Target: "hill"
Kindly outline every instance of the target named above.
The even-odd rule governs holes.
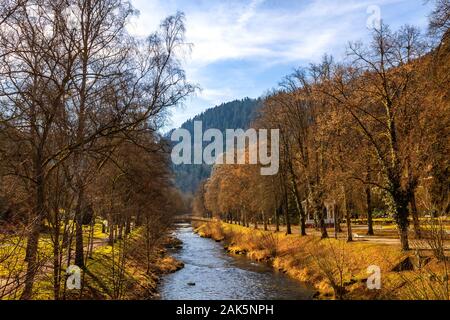
[[[261,99],[243,98],[245,99],[228,102],[209,109],[182,124],[181,128],[186,129],[193,135],[194,121],[202,121],[204,131],[211,128],[218,129],[224,133],[226,129],[236,129],[238,128],[247,129],[254,118],[261,103]],[[205,164],[201,165],[174,165],[173,169],[175,176],[175,181],[180,190],[186,193],[195,193],[200,183],[209,177],[211,172],[211,166]]]

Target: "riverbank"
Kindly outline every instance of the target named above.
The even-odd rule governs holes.
[[[89,246],[89,234],[86,230],[85,239],[85,253],[87,257],[84,269],[81,273],[81,289],[69,290],[66,285],[65,267],[61,271],[61,279],[58,293],[59,299],[70,300],[85,300],[89,299],[104,300],[114,300],[118,299],[131,300],[146,300],[159,298],[158,287],[161,277],[165,275],[183,269],[183,263],[172,257],[169,253],[170,248],[181,247],[181,242],[177,239],[166,234],[159,239],[147,250],[141,229],[135,229],[125,238],[116,240],[113,245],[109,245],[109,235],[103,232],[101,223],[97,223],[92,233],[92,251],[88,250]],[[26,240],[12,235],[0,249],[0,299],[19,299],[21,292],[21,287],[14,282],[14,277],[23,277],[26,271],[24,261],[25,256]],[[41,268],[36,278],[32,298],[34,300],[52,300],[56,298],[54,282],[53,259],[54,246],[50,234],[43,233],[39,241]],[[73,264],[73,257],[69,261],[63,256],[62,265]]]
[[[440,299],[448,297],[448,275],[446,263],[440,262],[426,253],[418,254],[411,252],[405,253],[400,251],[398,247],[390,245],[359,242],[350,243],[340,240],[331,239],[321,240],[317,237],[313,236],[286,235],[281,233],[267,232],[221,222],[208,222],[198,226],[196,232],[201,236],[223,242],[229,253],[244,255],[251,259],[258,261],[265,261],[278,270],[301,282],[314,287],[316,291],[315,298],[320,299]],[[381,277],[381,289],[368,289],[367,282],[369,275],[368,268],[379,268]]]
[[[128,241],[126,245],[127,249],[127,258],[125,263],[121,265],[120,252],[112,253],[112,247],[109,245],[101,247],[94,251],[93,260],[87,265],[85,281],[85,287],[91,290],[92,298],[104,300],[116,299],[127,300],[150,300],[159,299],[159,287],[160,281],[163,276],[177,271],[183,268],[184,264],[171,256],[168,252],[169,249],[181,246],[181,242],[176,238],[169,236],[164,236],[151,250],[151,255],[148,262],[143,252],[142,243],[136,238]],[[117,293],[121,296],[116,297]]]

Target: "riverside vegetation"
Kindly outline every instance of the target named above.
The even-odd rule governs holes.
[[[213,221],[198,225],[196,231],[201,237],[211,238],[217,241],[223,241],[225,248],[229,253],[244,255],[253,260],[269,263],[275,270],[285,273],[291,277],[314,288],[316,292],[314,298],[319,299],[418,299],[449,299],[449,266],[447,259],[441,259],[438,255],[410,252],[406,253],[399,251],[397,247],[391,245],[366,242],[348,242],[344,240],[330,239],[322,240],[317,236],[302,237],[298,235],[289,235],[279,232],[266,231],[223,222]],[[372,265],[380,266],[381,272],[381,290],[371,290],[367,288],[368,267]]]

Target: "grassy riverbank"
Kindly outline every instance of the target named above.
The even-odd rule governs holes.
[[[94,251],[93,257],[87,266],[85,274],[85,286],[89,292],[87,295],[91,298],[105,300],[115,299],[128,300],[146,300],[159,298],[158,287],[160,279],[163,275],[175,272],[184,267],[183,263],[168,255],[166,248],[178,245],[179,240],[171,237],[165,237],[154,246],[151,254],[149,268],[142,251],[142,244],[138,238],[131,239],[123,246],[118,245],[114,254],[112,246],[108,245],[100,247]],[[123,264],[120,257],[121,251],[126,245],[127,257],[125,264]],[[82,292],[74,292],[76,300],[76,295]]]
[[[106,300],[115,299],[153,299],[158,297],[158,285],[161,275],[177,271],[184,265],[166,253],[168,248],[181,245],[179,240],[168,236],[163,236],[153,244],[149,250],[150,254],[147,258],[146,248],[144,238],[140,229],[136,229],[124,239],[115,241],[114,245],[109,245],[109,235],[102,232],[101,223],[96,223],[93,233],[92,252],[87,252],[89,246],[86,241],[86,254],[90,256],[86,259],[86,266],[81,275],[82,290],[68,290],[65,285],[66,277],[65,273],[67,265],[73,263],[73,248],[72,257],[68,264],[67,254],[62,257],[61,284],[58,298],[67,300],[90,299]],[[21,281],[26,271],[24,260],[25,256],[26,240],[12,235],[0,248],[0,299],[18,299],[21,294]],[[43,233],[39,241],[40,254],[39,258],[41,266],[36,278],[32,299],[37,300],[50,300],[55,299],[53,260],[54,245],[50,234]],[[88,239],[88,233],[85,238]]]
[[[200,236],[214,239],[218,241],[224,241],[225,246],[230,253],[246,255],[250,259],[269,262],[275,269],[287,274],[293,278],[314,287],[317,292],[315,297],[319,299],[329,299],[333,298],[348,299],[443,299],[448,296],[448,278],[447,263],[440,262],[429,253],[401,252],[397,246],[363,242],[354,242],[350,243],[340,240],[331,239],[321,240],[317,237],[313,236],[286,235],[282,233],[267,232],[221,222],[208,222],[199,226],[196,231]],[[378,266],[381,271],[381,290],[371,290],[367,289],[368,266]]]

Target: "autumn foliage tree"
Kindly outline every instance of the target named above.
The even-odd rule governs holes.
[[[352,241],[352,219],[355,214],[366,216],[368,224],[367,235],[374,235],[373,218],[375,211],[384,212],[395,221],[403,251],[410,249],[408,229],[412,222],[415,238],[420,239],[424,236],[420,218],[426,212],[433,216],[449,214],[448,185],[449,90],[448,1],[437,1],[436,9],[431,16],[430,29],[438,41],[431,41],[416,28],[407,25],[394,32],[384,23],[372,32],[371,42],[366,45],[360,42],[349,44],[347,58],[338,64],[329,56],[324,56],[321,63],[297,70],[281,82],[279,89],[266,96],[258,117],[253,126],[257,128],[280,129],[280,171],[270,179],[263,177],[249,165],[218,165],[205,187],[205,206],[219,218],[238,212],[244,225],[251,216],[265,223],[268,213],[277,223],[282,211],[288,234],[291,219],[299,223],[301,235],[306,235],[306,214],[311,212],[323,238],[328,237],[325,214],[332,207],[337,216],[336,234],[341,231],[340,220],[346,219],[347,240]],[[250,197],[247,188],[251,188]]]

